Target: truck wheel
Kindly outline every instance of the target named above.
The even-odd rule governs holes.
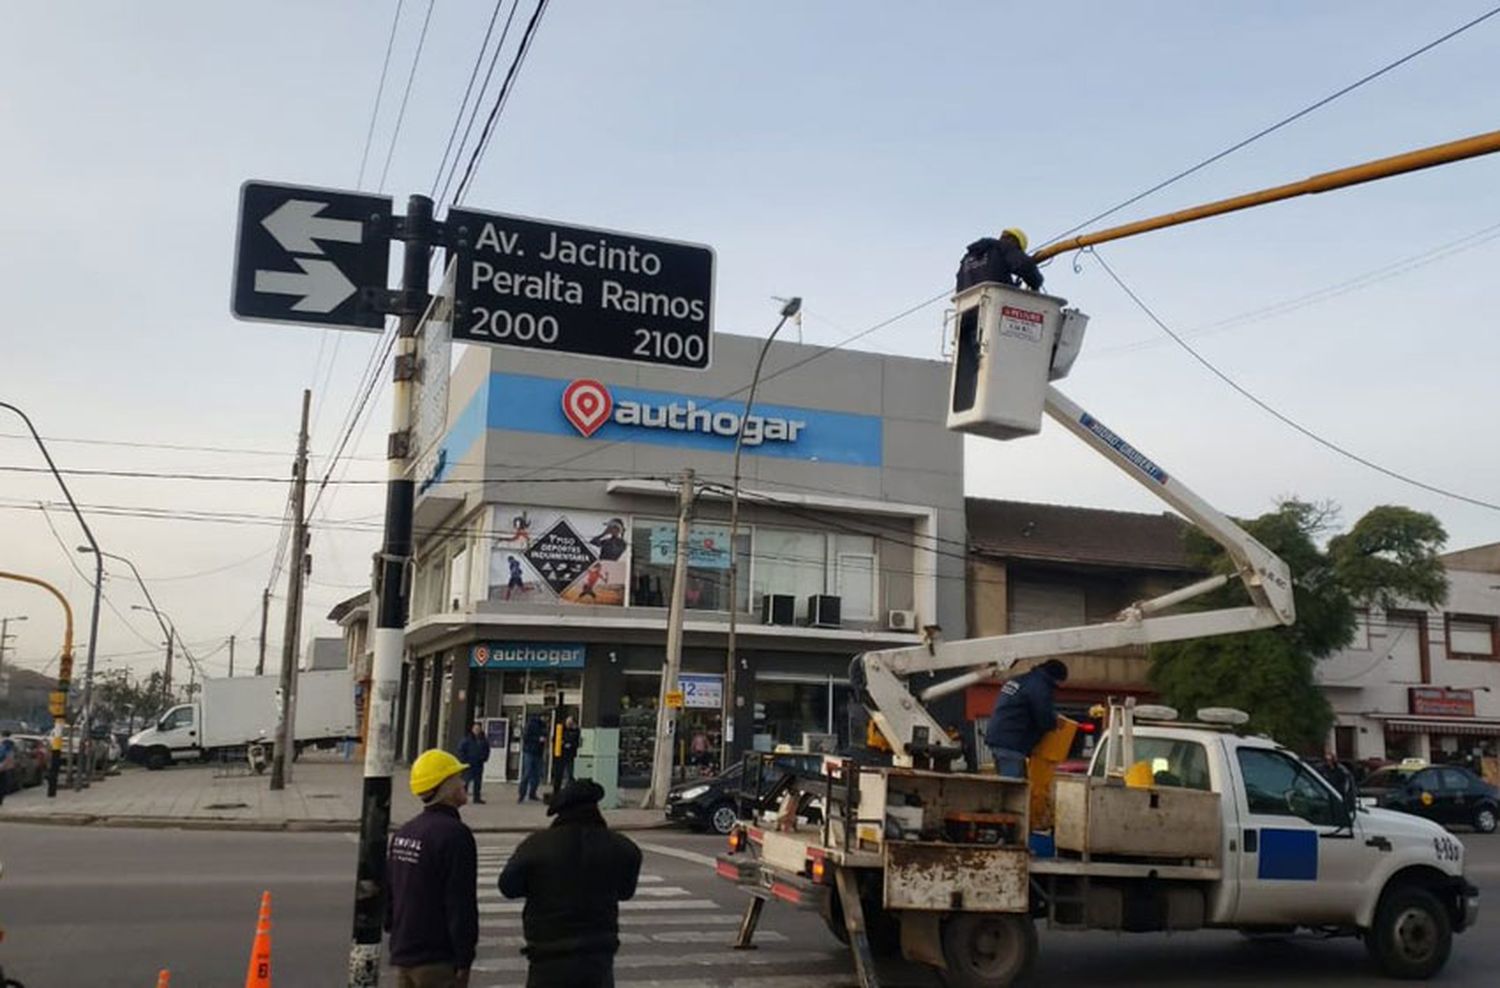
[[[865,918],[866,934],[872,953],[877,957],[898,957],[901,952],[900,939],[901,933],[899,917],[885,910],[882,903],[879,886],[872,882],[861,882],[861,910]],[[849,939],[841,898],[835,885],[825,901],[826,905],[821,914],[830,933],[842,944],[848,945]]]
[[[1411,980],[1426,979],[1442,968],[1449,956],[1452,944],[1452,931],[1448,911],[1432,893],[1418,886],[1406,885],[1390,889],[1383,895],[1375,915],[1372,927],[1365,935],[1366,947],[1384,974],[1390,977]]]
[[[949,917],[942,926],[942,950],[948,969],[943,976],[945,984],[951,988],[1005,988],[1023,979],[1032,967],[1038,948],[1035,928],[1029,916],[1017,914],[977,913],[958,913]]]
[[[159,771],[165,768],[169,764],[170,760],[169,754],[165,749],[155,748],[148,751],[145,757],[145,765],[148,770],[155,771]]]
[[[1491,805],[1483,805],[1476,811],[1473,821],[1473,827],[1478,833],[1489,834],[1494,833],[1497,828],[1497,814],[1496,807]]]

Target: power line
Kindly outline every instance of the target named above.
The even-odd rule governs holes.
[[[378,189],[383,191],[403,123],[409,99],[424,48],[430,22],[434,7],[434,0],[428,0],[426,12],[399,108],[398,113],[382,170]]]
[[[1400,276],[1482,246],[1500,238],[1500,224],[1494,224],[1475,232],[1318,290],[1254,309],[1181,333],[1184,338],[1212,335],[1246,324],[1285,315],[1303,308],[1349,294]],[[1155,338],[1104,348],[1094,352],[1094,357],[1127,352],[1156,346],[1169,341]]]
[[[465,126],[463,136],[459,141],[449,166],[440,195],[434,199],[436,203],[440,203],[447,198],[468,141],[476,122],[484,94],[488,90],[490,82],[503,50],[519,5],[519,0],[512,0],[511,10],[502,29],[500,37],[492,54],[482,82]]]
[[[405,0],[398,0],[390,30],[366,137],[355,188],[363,188],[363,180],[372,144],[385,84],[390,64],[395,40]]]
[[[1045,241],[1044,246],[1063,239],[1181,180],[1302,118],[1386,74],[1500,13],[1500,7],[1495,7],[1460,26],[1282,119],[1110,208]]]
[[[495,125],[509,97],[515,80],[530,48],[531,43],[549,0],[539,0],[524,31],[517,51],[512,61],[462,177],[454,191],[452,205],[460,205],[468,191],[476,169],[486,150],[494,132]]]
[[[71,551],[55,526],[45,506],[38,502],[37,507],[41,512],[49,530],[73,569],[90,589],[94,589],[94,581],[87,576],[75,560],[78,553]],[[133,635],[147,644],[151,644],[153,640],[140,632],[100,587],[100,598]]]
[[[49,444],[74,444],[137,449],[156,449],[178,452],[201,452],[250,456],[287,457],[286,451],[243,447],[231,447],[125,440],[112,440],[78,437],[44,436],[43,440]],[[0,432],[0,439],[24,440],[29,443],[34,441],[29,434],[9,433]],[[351,459],[372,462],[385,462],[384,457],[358,456]]]
[[[504,5],[505,0],[496,0],[461,101],[429,192],[429,198],[436,200],[438,186],[451,153],[476,80],[495,27],[501,9]],[[513,0],[512,15],[519,0]]]
[[[1480,507],[1500,511],[1500,504],[1472,497],[1427,483],[1379,464],[1351,451],[1311,430],[1273,407],[1238,383],[1204,357],[1163,321],[1122,279],[1094,248],[1088,248],[1086,252],[1090,253],[1117,285],[1148,318],[1180,347],[1215,376],[1242,396],[1284,424],[1337,454],[1393,479],[1434,494]]]

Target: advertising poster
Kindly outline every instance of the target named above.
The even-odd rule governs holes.
[[[629,528],[624,518],[605,514],[503,506],[495,508],[488,583],[488,600],[614,606],[624,605],[629,571]]]

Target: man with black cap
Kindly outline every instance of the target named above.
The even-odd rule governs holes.
[[[518,846],[498,878],[499,891],[508,899],[524,898],[523,928],[529,965],[527,988],[613,988],[613,957],[618,949],[618,903],[634,896],[642,858],[641,851],[630,839],[609,829],[597,806],[605,790],[590,779],[579,779],[557,793],[546,812],[556,818],[548,829],[531,834]]]
[[[1026,758],[1040,740],[1057,726],[1054,698],[1056,687],[1068,678],[1068,667],[1058,659],[1050,659],[1031,670],[1004,682],[986,727],[985,740],[994,758],[997,774],[1014,778],[1026,778]]]

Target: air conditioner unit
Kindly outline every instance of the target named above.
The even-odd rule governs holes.
[[[841,597],[834,595],[812,595],[807,598],[807,620],[809,626],[835,628],[841,626]]]
[[[893,610],[888,611],[886,624],[889,630],[910,632],[916,630],[916,613],[912,610]]]
[[[791,595],[775,594],[764,594],[761,600],[761,623],[769,625],[793,625],[795,621],[795,597]]]

